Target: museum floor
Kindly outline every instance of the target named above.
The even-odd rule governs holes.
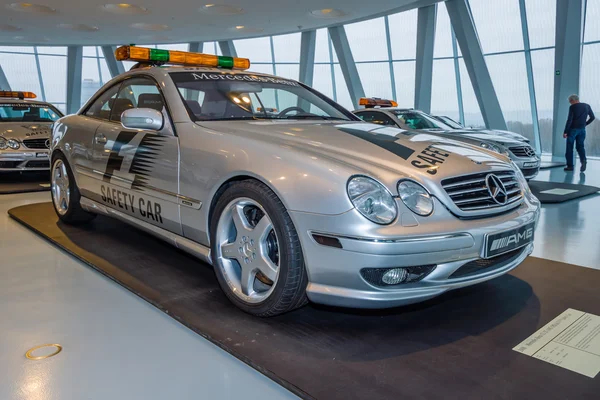
[[[48,201],[49,193],[45,192],[0,196],[0,329],[2,340],[0,344],[0,399],[124,399],[203,398],[218,399],[241,398],[249,399],[292,398],[293,394],[190,330],[143,300],[42,239],[8,217],[7,210],[19,205]],[[534,256],[600,270],[600,194],[560,204],[544,205],[539,227],[536,233]],[[537,179],[600,186],[600,161],[589,162],[587,173],[566,173],[560,168],[542,171]],[[27,360],[24,356],[26,350],[40,343],[59,343],[64,347],[61,355],[39,362]]]

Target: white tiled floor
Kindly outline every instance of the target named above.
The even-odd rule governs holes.
[[[5,211],[20,204],[49,201],[49,193],[0,196],[0,359],[0,399],[177,399],[268,399],[293,398],[292,394],[183,326],[126,290],[46,242],[8,217]],[[561,204],[544,206],[540,225],[536,233],[534,256],[600,269],[600,195],[590,197]],[[600,161],[590,162],[586,175],[562,172],[562,168],[543,171],[537,179],[561,182],[584,183],[600,186]],[[55,341],[64,346],[63,352],[55,357],[40,361],[29,361],[23,356],[27,349],[36,345]]]
[[[172,319],[141,299],[51,245],[9,218],[5,211],[20,204],[49,201],[49,193],[0,196],[0,399],[72,400],[91,399],[275,399],[296,398],[291,393]],[[60,343],[64,350],[55,357],[38,361],[27,360],[24,355],[29,348],[43,343]]]
[[[543,205],[540,223],[536,232],[534,256],[577,265],[600,269],[600,194],[590,196],[564,203]],[[600,161],[588,161],[588,167],[586,173],[580,173],[578,164],[574,172],[565,172],[562,167],[541,171],[535,180],[579,184],[583,184],[600,187]]]

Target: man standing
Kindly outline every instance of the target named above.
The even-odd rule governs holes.
[[[575,94],[568,97],[571,104],[563,137],[567,139],[567,144],[566,155],[567,167],[563,169],[566,171],[574,171],[574,165],[573,148],[575,143],[581,163],[581,172],[585,172],[587,163],[584,144],[586,136],[586,126],[595,120],[594,114],[591,108],[588,104],[579,102],[579,96]]]

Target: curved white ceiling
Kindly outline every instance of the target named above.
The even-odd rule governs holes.
[[[0,43],[7,45],[37,44],[42,45],[64,45],[176,43],[180,42],[220,40],[288,33],[345,23],[435,2],[436,0],[291,0],[202,0],[198,2],[191,0],[129,0],[142,8],[140,13],[132,12],[125,7],[113,6],[112,10],[117,10],[116,14],[103,5],[112,0],[27,0],[36,3],[15,4],[15,0],[0,0]],[[315,17],[313,10],[332,9]],[[225,7],[201,10],[206,4]],[[224,10],[234,15],[223,15],[212,10]],[[244,11],[240,14],[235,14],[240,9]]]

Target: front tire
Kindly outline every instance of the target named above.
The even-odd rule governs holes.
[[[51,196],[55,211],[61,221],[70,224],[80,224],[88,222],[95,218],[95,214],[89,213],[82,209],[80,202],[81,197],[71,170],[64,156],[59,153],[52,159],[51,176]]]
[[[231,184],[218,199],[212,214],[211,223],[211,253],[216,276],[223,291],[234,304],[245,312],[262,317],[274,316],[299,308],[307,303],[306,290],[308,280],[299,239],[287,210],[275,193],[262,183],[254,180],[248,180]]]

